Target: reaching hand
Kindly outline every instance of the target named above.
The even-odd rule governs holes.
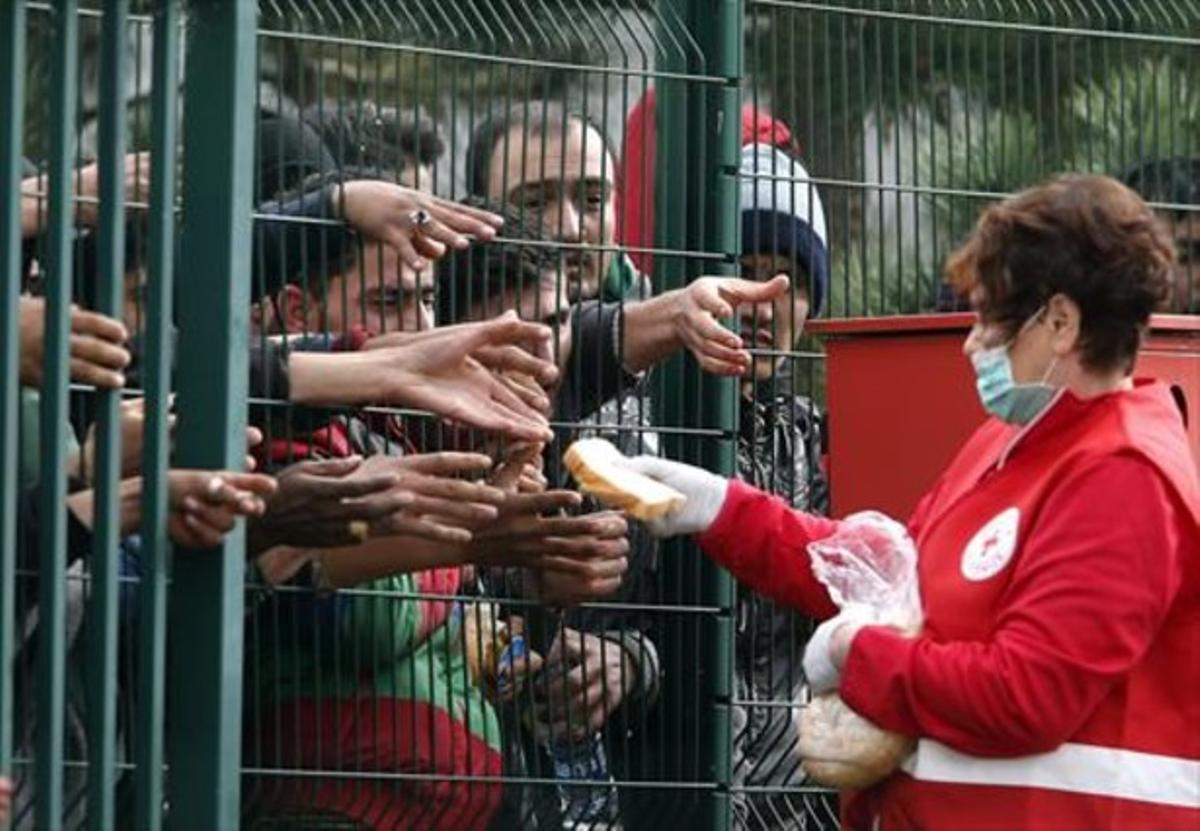
[[[262,474],[226,471],[186,470],[169,470],[168,475],[169,501],[170,510],[167,527],[170,538],[179,545],[194,548],[211,548],[220,544],[225,536],[234,526],[239,516],[260,517],[265,509],[266,501],[276,490],[276,480]]]
[[[522,492],[522,481],[528,478],[529,461],[519,452],[498,469],[494,483],[508,492],[495,521],[475,531],[468,553],[470,561],[493,565],[519,566],[574,575],[577,580],[585,582],[601,580],[626,570],[628,546],[626,535],[628,527],[624,517],[612,511],[576,516],[555,515],[581,504],[582,498],[576,491],[535,488]]]
[[[703,370],[720,375],[743,375],[751,363],[751,356],[745,349],[741,338],[721,325],[719,320],[732,318],[738,305],[770,302],[784,295],[789,285],[787,278],[781,275],[762,283],[736,278],[700,277],[681,290],[674,317],[676,334],[682,344],[692,352]]]
[[[75,174],[78,185],[78,196],[82,198],[77,202],[75,214],[77,224],[84,226],[95,226],[99,224],[100,209],[99,198],[100,188],[99,163],[95,162],[79,169]],[[127,199],[131,199],[140,194],[149,194],[151,154],[144,151],[126,154],[124,168],[124,191]]]
[[[515,384],[534,388],[534,392],[541,393],[537,387],[547,388],[559,379],[559,369],[555,362],[551,341],[539,332],[537,338],[531,338],[523,345],[506,344],[483,346],[476,350],[473,356],[486,367],[511,379]]]
[[[525,573],[530,596],[548,606],[566,608],[603,599],[612,595],[621,587],[628,566],[627,557],[592,557],[578,560],[578,570],[570,572],[552,569],[527,569]]]
[[[121,478],[137,475],[141,470],[145,413],[145,399],[140,397],[123,401],[120,405]],[[83,445],[80,450],[82,462],[80,470],[86,480],[95,471],[96,447],[96,423],[89,426]],[[173,432],[176,422],[176,416],[171,413],[168,417],[168,431]]]
[[[549,403],[542,388],[550,387],[558,378],[559,370],[555,363],[548,328],[535,324],[516,330],[512,341],[486,344],[475,349],[471,356],[482,365],[503,377],[514,391],[538,409],[548,413]],[[363,351],[411,346],[431,333],[427,332],[393,332],[374,337],[364,343]],[[506,320],[514,316],[510,314],[498,319]],[[442,327],[443,331],[461,327]],[[469,327],[476,324],[465,324]]]
[[[377,386],[384,403],[420,408],[473,428],[500,433],[519,440],[548,442],[553,436],[543,411],[549,409],[549,400],[543,395],[530,398],[517,393],[475,356],[481,353],[488,356],[489,349],[532,340],[547,340],[551,332],[544,326],[522,322],[513,315],[506,315],[491,321],[438,328],[411,338],[402,347],[361,353],[364,360],[373,362],[372,378],[377,378]]]
[[[534,731],[544,736],[548,733],[551,741],[565,740],[578,742],[601,729],[630,692],[636,689],[639,677],[638,666],[630,654],[617,642],[595,635],[568,628],[564,628],[546,656],[541,675],[534,686],[538,700],[533,709]]]
[[[473,235],[484,240],[492,240],[503,223],[502,218],[489,212],[432,196],[421,191],[388,182],[372,180],[353,180],[340,185],[335,196],[342,218],[361,232],[392,247],[411,268],[420,271],[428,265],[426,258],[437,259],[445,253],[447,247],[466,248],[470,241],[466,235]]]
[[[567,607],[609,596],[618,589],[628,568],[627,558],[621,546],[606,544],[593,550],[594,556],[572,558],[570,571],[557,568],[526,568],[524,574],[531,596],[550,606]],[[546,480],[541,468],[543,446],[536,444],[513,444],[508,450],[507,458],[493,473],[493,484],[511,494],[540,494],[546,491]],[[520,523],[514,501],[508,507],[507,519],[514,532]],[[614,522],[611,532],[616,533],[618,525]]]
[[[368,475],[357,473],[364,462],[359,456],[320,461],[302,461],[286,467],[277,474],[277,491],[267,500],[265,513],[251,522],[248,531],[248,547],[252,553],[259,553],[278,545],[290,545],[300,547],[336,547],[361,542],[370,524],[412,504],[412,494],[396,489],[399,477],[392,471],[375,471]]]
[[[514,566],[562,571],[594,579],[597,575],[595,560],[619,560],[623,568],[628,550],[627,524],[623,516],[614,512],[601,512],[578,516],[553,515],[581,503],[581,496],[575,491],[555,490],[535,493],[509,493],[499,508],[499,516],[485,527],[475,529],[466,555],[470,561],[487,565]]]
[[[472,536],[470,529],[482,526],[498,517],[498,506],[504,501],[505,493],[487,484],[454,477],[482,473],[490,469],[493,462],[488,456],[470,453],[439,452],[404,456],[373,455],[365,461],[356,475],[369,476],[378,472],[393,475],[396,481],[392,492],[408,493],[409,499],[403,507],[373,522],[370,531],[372,536],[413,535],[447,542],[468,543]]]
[[[82,310],[72,306],[70,313],[70,377],[72,381],[102,388],[118,389],[124,386],[125,380],[122,370],[130,363],[130,354],[124,346],[128,336],[124,325],[119,321],[101,314]],[[41,385],[45,348],[45,300],[23,295],[20,299],[20,380],[23,385],[34,387]]]
[[[490,480],[494,486],[507,493],[541,493],[547,490],[548,481],[544,474],[543,443],[513,442],[505,450],[505,458],[492,473]]]

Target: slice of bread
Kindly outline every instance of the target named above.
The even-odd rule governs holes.
[[[607,506],[625,511],[633,518],[644,521],[661,518],[682,506],[686,500],[685,496],[674,489],[620,465],[621,453],[613,444],[602,438],[579,439],[569,447],[563,457],[564,463],[583,491],[592,495]]]

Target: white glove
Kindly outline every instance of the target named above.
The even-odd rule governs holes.
[[[646,527],[657,537],[668,537],[683,534],[695,534],[705,532],[716,519],[724,502],[729,480],[697,467],[652,456],[642,455],[625,459],[620,463],[629,469],[655,480],[684,494],[686,501],[678,510],[658,519],[647,522]]]
[[[813,695],[817,695],[838,688],[840,681],[840,670],[834,663],[831,651],[831,639],[836,631],[847,625],[858,627],[875,623],[874,616],[871,611],[861,606],[849,606],[833,617],[820,624],[806,645],[802,664],[807,682]]]

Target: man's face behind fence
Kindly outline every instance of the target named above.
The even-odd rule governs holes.
[[[561,364],[561,356],[569,354],[572,342],[571,315],[572,304],[579,300],[572,286],[563,280],[557,269],[543,268],[536,276],[532,272],[519,279],[510,276],[501,290],[476,299],[462,319],[473,321],[492,319],[513,310],[523,319],[539,321],[552,327],[555,333],[554,356]]]
[[[402,263],[394,250],[378,242],[364,244],[356,263],[341,274],[330,276],[324,285],[318,276],[306,288],[291,283],[279,293],[279,312],[283,317],[279,328],[290,333],[326,331],[340,333],[359,327],[373,333],[428,331],[434,324],[432,306],[434,291],[432,272],[417,273]]]
[[[489,161],[488,197],[495,200],[503,200],[539,220],[547,237],[560,242],[588,246],[612,246],[615,238],[615,162],[607,152],[602,138],[596,130],[570,119],[566,125],[549,125],[526,136],[522,127],[515,127],[497,141]],[[564,277],[580,297],[595,296],[611,259],[611,251],[567,248],[563,252]]]

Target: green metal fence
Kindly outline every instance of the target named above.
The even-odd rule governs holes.
[[[386,251],[364,248],[334,258],[345,224],[331,212],[299,214],[286,206],[338,178],[397,180],[446,198],[508,203],[510,222],[487,251],[536,250],[561,281],[548,296],[514,278],[523,316],[558,321],[573,302],[597,292],[621,309],[706,275],[739,274],[741,254],[782,255],[794,279],[781,318],[746,319],[764,375],[748,385],[701,373],[693,358],[676,355],[644,377],[606,378],[580,347],[570,354],[576,383],[553,417],[559,450],[576,435],[609,435],[628,452],[656,452],[748,478],[807,509],[821,509],[821,347],[802,336],[797,308],[833,318],[947,310],[955,300],[940,289],[939,263],[987,202],[1062,169],[1122,174],[1163,212],[1185,255],[1174,310],[1196,312],[1200,230],[1200,10],[1190,3],[714,0],[449,0],[386,4],[361,0],[132,0],[11,2],[0,8],[0,258],[9,277],[0,307],[5,386],[0,403],[0,656],[12,668],[0,690],[0,768],[15,781],[14,828],[570,827],[581,802],[601,803],[599,827],[836,828],[836,796],[806,783],[795,755],[795,719],[805,697],[799,659],[811,622],[754,598],[684,541],[656,544],[634,529],[627,584],[613,598],[565,611],[539,604],[529,574],[492,567],[403,572],[326,590],[310,566],[280,578],[261,558],[247,563],[244,528],[211,551],[173,550],[167,534],[169,468],[240,468],[248,421],[263,430],[266,466],[356,445],[388,454],[478,445],[482,436],[447,435],[435,418],[400,408],[331,409],[299,406],[257,381],[249,360],[287,338],[300,350],[426,324],[418,308],[427,298],[453,318],[468,311],[441,296],[468,272],[403,272]],[[513,699],[485,701],[466,668],[472,609],[523,621],[531,647],[547,657],[572,629],[601,651],[599,693],[619,701],[595,731],[607,764],[568,781],[556,776],[553,751],[529,726],[528,701],[553,678],[527,679]],[[70,382],[72,302],[128,321],[138,363],[121,393]],[[789,193],[786,209],[812,225],[819,194],[830,252],[828,285],[821,289],[811,254],[744,247],[741,193]],[[40,380],[21,387],[24,297],[46,298]],[[125,482],[121,401],[144,396],[139,488]],[[739,168],[751,136],[802,162],[806,171]],[[81,536],[68,495],[92,490],[90,532]],[[483,123],[511,115],[484,154],[470,152]],[[96,450],[84,483],[76,449],[93,424]],[[147,151],[150,168],[127,177],[126,154]],[[610,400],[594,414],[580,402],[602,387]],[[140,508],[137,535],[121,531],[131,501]],[[485,289],[462,304],[504,304]],[[78,169],[97,162],[96,186]],[[552,451],[546,474],[563,478]]]

